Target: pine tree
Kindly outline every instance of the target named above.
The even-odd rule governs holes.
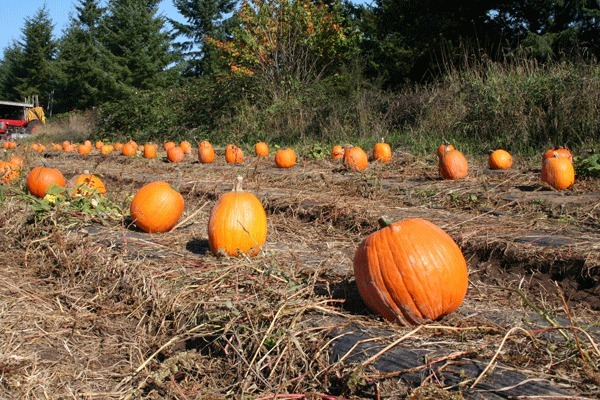
[[[173,27],[176,36],[187,38],[175,44],[176,49],[182,53],[186,61],[185,74],[195,76],[210,74],[214,72],[218,57],[213,47],[206,45],[204,37],[208,36],[217,40],[225,40],[227,28],[227,20],[224,19],[226,15],[233,12],[236,0],[174,0],[173,4],[188,23],[183,23],[170,19],[169,21]]]

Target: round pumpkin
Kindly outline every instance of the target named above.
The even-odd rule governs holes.
[[[275,157],[275,163],[278,168],[289,168],[293,167],[296,163],[297,156],[294,150],[290,148],[280,149],[276,152]]]
[[[363,300],[370,309],[390,321],[406,325],[412,325],[438,319],[457,309],[464,299],[468,285],[468,273],[465,259],[459,247],[445,231],[426,219],[414,218],[392,223],[366,237],[358,247],[353,260],[354,272],[358,289]]]
[[[465,178],[468,174],[468,163],[466,158],[463,153],[455,149],[445,152],[442,157],[439,161],[439,170],[441,175],[443,179],[452,179],[450,180]]]
[[[575,180],[575,171],[572,162],[567,157],[561,156],[556,151],[554,157],[548,158],[543,162],[542,169],[542,175],[541,179],[557,190],[564,190],[572,186]]]
[[[332,154],[331,152],[332,159],[337,160],[342,159],[345,151],[343,147],[339,145],[334,145],[332,149]]]
[[[364,150],[360,147],[350,147],[345,150],[344,155],[344,163],[348,169],[355,171],[362,171],[367,167],[368,163],[368,157]]]
[[[437,154],[438,160],[442,158],[445,153],[451,150],[455,150],[455,147],[451,144],[447,142],[446,142],[443,144],[438,146],[437,150]]]
[[[121,149],[122,155],[127,156],[135,156],[137,152],[137,144],[135,144],[131,142],[126,142]]]
[[[91,144],[89,145],[86,144],[82,144],[77,147],[77,152],[82,155],[86,155],[90,154],[92,147],[91,149]]]
[[[57,168],[41,167],[37,167],[32,169],[27,176],[26,185],[29,193],[39,198],[45,197],[47,189],[54,185],[61,187],[66,187],[66,181],[62,173]]]
[[[162,181],[158,181],[147,184],[138,190],[131,202],[130,211],[132,219],[136,226],[142,230],[149,233],[166,232],[171,230],[176,224],[183,212],[184,208],[184,200],[182,195],[174,189],[167,183]]]
[[[218,255],[222,253],[232,256],[237,256],[241,253],[251,256],[258,254],[266,242],[267,230],[267,222],[266,213],[262,204],[258,198],[251,193],[242,190],[243,177],[239,175],[232,191],[223,195],[212,208],[208,224],[208,234],[209,246],[214,255]]]
[[[214,149],[210,142],[206,141],[200,141],[198,148],[198,158],[200,163],[204,164],[208,164],[213,163],[215,158],[215,154]]]
[[[170,147],[167,151],[167,158],[169,162],[176,163],[181,162],[184,158],[185,154],[184,149],[179,146],[172,146],[174,147]]]
[[[259,157],[264,157],[268,156],[270,151],[268,146],[264,141],[263,143],[262,141],[255,144],[255,155]]]
[[[488,160],[488,164],[490,169],[495,170],[505,170],[511,167],[513,162],[511,154],[505,150],[501,149],[497,149],[490,153]]]
[[[166,152],[169,148],[176,146],[175,142],[171,141],[168,141],[164,143],[163,147]]]
[[[100,178],[84,170],[84,173],[76,176],[73,181],[73,196],[89,196],[95,193],[97,193],[103,197],[106,197],[106,189],[104,184]]]
[[[101,147],[100,151],[102,155],[106,155],[110,154],[113,150],[114,149],[113,145],[107,144],[106,144]]]
[[[373,159],[376,161],[385,162],[389,162],[392,157],[392,152],[391,147],[388,143],[384,142],[384,140],[382,137],[381,142],[376,143],[373,149]]]
[[[96,141],[95,144],[95,148],[98,150],[100,150],[104,144],[103,141]]]
[[[225,155],[226,161],[228,164],[239,164],[243,163],[244,157],[244,155],[242,149],[232,144],[228,144],[226,147]]]
[[[555,157],[555,153],[558,154],[558,157],[562,157],[566,158],[571,162],[573,162],[573,158],[572,153],[568,149],[564,147],[556,146],[555,148],[549,149],[543,154],[542,159],[542,163],[547,159]]]
[[[191,150],[191,143],[187,141],[183,140],[185,141],[181,141],[179,147],[181,147],[184,152],[184,154],[188,154]]]
[[[157,145],[152,143],[146,143],[144,146],[143,153],[143,157],[149,159],[153,159],[156,157],[157,151]]]
[[[124,145],[124,144],[120,142],[116,142],[115,144],[114,142],[113,149],[116,151],[121,152]]]

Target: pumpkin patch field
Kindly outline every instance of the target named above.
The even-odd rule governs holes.
[[[600,397],[600,179],[578,176],[553,188],[556,169],[543,172],[540,160],[511,157],[505,165],[491,170],[488,159],[451,149],[420,156],[392,146],[374,160],[372,148],[337,149],[323,158],[308,157],[302,149],[278,151],[276,145],[218,147],[206,142],[181,145],[131,143],[117,151],[104,142],[73,152],[47,143],[44,150],[4,149],[0,196],[0,398],[127,399],[594,399]],[[554,154],[547,165],[569,162]]]

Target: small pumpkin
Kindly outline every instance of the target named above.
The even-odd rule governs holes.
[[[169,162],[176,163],[180,162],[184,159],[185,155],[184,149],[179,146],[172,146],[174,147],[170,147],[167,151],[167,158]]]
[[[445,231],[428,220],[417,218],[391,223],[383,222],[383,228],[367,236],[358,247],[353,260],[354,273],[359,292],[363,300],[370,309],[390,321],[405,325],[421,324],[431,320],[436,320],[458,308],[464,299],[468,285],[468,272],[465,259],[459,247]]]
[[[41,166],[43,167],[36,167],[29,172],[26,179],[26,185],[29,193],[39,198],[45,197],[47,189],[54,185],[61,187],[66,187],[66,181],[59,169]]]
[[[438,160],[442,158],[445,153],[451,150],[455,150],[455,147],[451,144],[449,142],[445,141],[444,144],[438,146],[437,150],[437,154]]]
[[[183,212],[184,208],[184,200],[182,195],[167,183],[162,181],[158,181],[147,184],[137,191],[132,200],[130,207],[130,211],[132,219],[136,226],[146,232],[151,233],[166,232],[171,230],[176,224]]]
[[[100,150],[104,144],[104,142],[102,141],[96,141],[95,144],[95,148],[98,150]]]
[[[63,151],[63,148],[61,144],[56,143],[52,143],[51,149],[56,152],[59,151]]]
[[[191,150],[191,144],[190,142],[183,140],[185,141],[181,141],[179,147],[181,147],[185,154],[188,154]]]
[[[82,155],[86,155],[90,154],[92,148],[90,143],[90,145],[84,144],[82,144],[77,147],[77,152]]]
[[[334,145],[332,149],[332,151],[331,155],[332,159],[337,160],[342,159],[345,151],[343,147],[339,145]]]
[[[511,167],[513,162],[512,156],[508,151],[501,149],[497,149],[490,153],[488,159],[488,164],[490,169],[495,170],[505,170]]]
[[[468,162],[466,158],[463,153],[458,150],[454,149],[446,152],[439,161],[439,170],[441,175],[443,179],[451,179],[449,180],[462,179],[468,175]]]
[[[113,150],[114,149],[113,145],[107,144],[106,144],[101,147],[100,151],[102,155],[106,155],[110,154]]]
[[[106,188],[104,184],[101,179],[97,176],[89,173],[88,170],[81,174],[76,176],[73,181],[73,196],[89,196],[95,193],[97,193],[103,197],[106,197]]]
[[[547,159],[555,157],[555,153],[558,154],[558,157],[562,157],[566,158],[571,162],[573,162],[573,157],[571,152],[565,147],[556,146],[555,148],[549,149],[543,154],[542,159],[542,163]]]
[[[143,153],[143,157],[149,159],[153,159],[156,157],[157,151],[157,145],[152,143],[146,143],[144,146]]]
[[[575,181],[575,173],[573,165],[571,161],[569,161],[568,157],[561,156],[556,151],[554,157],[548,158],[543,162],[542,166],[541,179],[557,190],[563,190],[567,189],[573,185]]]
[[[243,163],[244,157],[244,155],[242,149],[232,144],[228,144],[226,147],[225,154],[226,162],[229,164],[239,164]]]
[[[113,146],[113,149],[118,152],[122,152],[122,147],[123,149],[124,144],[120,142],[115,142]]]
[[[176,143],[172,141],[166,141],[163,146],[164,150],[166,151],[170,148],[176,146]]]
[[[276,152],[275,157],[275,163],[278,168],[289,168],[293,167],[296,163],[297,158],[296,154],[294,150],[290,148],[280,149]]]
[[[385,162],[389,162],[392,157],[392,151],[390,145],[384,141],[383,137],[380,142],[376,143],[373,149],[373,159],[376,161]]]
[[[214,162],[215,156],[215,152],[213,147],[210,142],[205,140],[200,142],[198,148],[198,158],[200,163],[205,164],[209,164]]]
[[[223,253],[236,257],[242,253],[252,256],[258,254],[266,242],[267,230],[267,222],[266,213],[262,204],[258,198],[251,193],[243,191],[242,186],[243,178],[239,175],[232,191],[221,196],[211,211],[208,224],[208,240],[211,251],[216,255]]]
[[[127,156],[135,156],[137,153],[137,144],[135,144],[131,142],[126,142],[121,149],[122,155]]]
[[[264,157],[268,156],[270,151],[269,147],[266,143],[261,141],[255,144],[255,155],[259,157]]]
[[[344,153],[344,163],[347,168],[353,171],[361,171],[367,168],[368,162],[368,157],[364,150],[360,147],[355,146],[347,148]]]

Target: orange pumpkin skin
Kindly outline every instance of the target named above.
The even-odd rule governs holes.
[[[32,169],[27,176],[26,185],[29,193],[39,198],[43,198],[46,194],[47,189],[52,185],[56,185],[60,187],[66,187],[66,181],[62,173],[58,169],[45,167],[37,167]]]
[[[23,166],[24,162],[23,158],[19,156],[12,156],[9,160],[9,162],[17,166],[19,170],[22,166]]]
[[[570,162],[574,162],[573,161],[572,153],[566,148],[557,146],[552,149],[547,150],[543,155],[542,158],[542,163],[547,159],[555,157],[555,153],[557,153],[559,157],[563,157],[567,158]]]
[[[163,147],[166,152],[169,148],[176,146],[176,144],[172,141],[168,141],[164,143]]]
[[[468,164],[467,160],[464,155],[460,151],[455,149],[446,152],[442,157],[439,162],[439,167],[440,173],[443,179],[451,179],[449,180],[462,179],[468,175]]]
[[[102,197],[106,197],[106,189],[104,184],[100,178],[92,174],[87,173],[83,173],[75,177],[73,186],[74,186],[73,196],[88,196],[94,193],[99,193]]]
[[[268,156],[270,151],[268,145],[264,142],[259,142],[255,144],[255,155],[259,157],[264,157]]]
[[[432,320],[436,320],[458,308],[464,299],[468,285],[468,273],[465,259],[459,247],[445,231],[425,219],[415,218],[396,222],[371,234],[365,238],[356,251],[353,263],[356,280],[360,295],[370,309],[390,321],[406,325],[420,324]]]
[[[242,191],[242,178],[240,175],[232,192],[224,194],[212,208],[208,224],[208,237],[210,250],[216,255],[223,253],[233,256],[238,256],[242,253],[251,256],[258,254],[266,242],[267,230],[267,222],[266,213],[262,204],[258,198],[251,193]]]
[[[226,161],[228,164],[239,164],[243,163],[244,157],[243,151],[238,147],[232,144],[228,144],[226,147],[225,155]]]
[[[344,155],[344,163],[348,169],[355,171],[362,171],[367,167],[368,163],[368,157],[362,148],[358,147],[352,147],[345,150]]]
[[[137,144],[134,144],[130,142],[129,142],[125,144],[124,144],[121,150],[123,156],[135,156],[137,152]]]
[[[95,144],[95,148],[98,150],[100,150],[104,144],[102,141],[96,141]]]
[[[561,156],[555,151],[555,156],[551,158],[547,158],[543,163],[542,168],[542,180],[557,190],[563,190],[567,189],[573,185],[575,181],[575,171],[572,162],[567,157]]]
[[[198,158],[200,163],[204,164],[208,164],[213,163],[215,158],[215,154],[214,149],[210,142],[206,141],[199,142],[198,153]]]
[[[392,153],[391,146],[387,143],[384,142],[383,137],[381,142],[376,143],[373,149],[373,159],[376,161],[385,162],[389,162],[392,157]]]
[[[170,162],[175,163],[181,162],[184,158],[185,154],[184,149],[183,149],[179,146],[172,146],[174,147],[170,147],[167,151],[167,158]]]
[[[276,152],[275,157],[275,163],[278,168],[289,168],[293,167],[296,163],[297,158],[296,154],[294,150],[290,148],[280,149]]]
[[[20,174],[20,165],[16,163],[12,161],[0,161],[0,182],[2,183],[11,184],[19,178]]]
[[[111,153],[113,151],[114,147],[114,146],[107,144],[106,144],[101,147],[100,151],[102,155],[107,155]]]
[[[437,154],[438,160],[442,158],[445,153],[451,150],[455,150],[455,148],[452,144],[446,143],[445,143],[437,147]]]
[[[77,152],[82,155],[86,155],[90,154],[91,150],[91,143],[90,145],[84,144],[82,144],[77,147]]]
[[[511,167],[513,162],[512,157],[510,153],[502,149],[497,149],[490,154],[488,158],[488,164],[490,169],[495,170],[505,170]]]
[[[339,145],[334,145],[336,146],[333,146],[331,155],[333,160],[338,160],[343,158],[344,154],[345,151],[343,147]]]
[[[185,154],[188,154],[191,150],[191,143],[187,141],[182,141],[179,146],[180,147],[181,147]]]
[[[157,151],[157,144],[148,143],[144,145],[143,153],[143,157],[149,159],[153,159],[156,157]]]
[[[182,195],[165,182],[157,181],[148,184],[144,186],[135,194],[130,207],[130,211],[132,219],[136,226],[142,230],[149,233],[158,233],[170,231],[176,224],[183,212],[184,208],[184,200]]]

